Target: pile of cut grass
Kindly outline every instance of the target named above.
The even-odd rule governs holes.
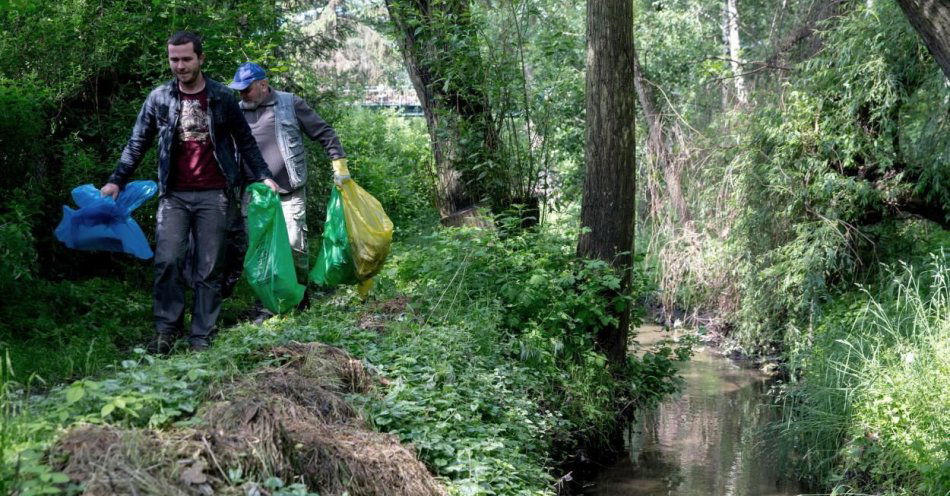
[[[157,495],[218,494],[252,494],[262,488],[256,483],[243,480],[264,480],[274,476],[329,496],[346,494],[408,496],[444,496],[445,489],[395,436],[374,432],[342,396],[350,392],[369,393],[374,382],[353,357],[341,349],[317,344],[292,343],[270,350],[277,363],[265,367],[240,380],[218,386],[210,396],[225,398],[204,404],[197,416],[203,421],[194,427],[176,428],[163,431],[83,424],[73,427],[54,444],[47,454],[51,466],[77,485],[82,484],[86,495],[152,494]]]

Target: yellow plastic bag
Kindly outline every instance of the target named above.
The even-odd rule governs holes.
[[[362,281],[361,292],[368,291],[372,283],[370,279],[380,271],[385,260],[389,253],[393,231],[393,224],[384,211],[380,202],[350,179],[338,187],[341,194],[347,233],[349,240],[351,254],[355,265],[357,278]]]

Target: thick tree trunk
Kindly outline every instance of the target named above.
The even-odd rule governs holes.
[[[480,187],[478,177],[470,172],[472,162],[489,161],[496,156],[499,144],[498,134],[484,92],[475,81],[464,77],[448,77],[446,60],[466,60],[472,73],[477,73],[477,60],[471,60],[469,46],[459,43],[452,35],[467,37],[466,42],[474,42],[475,30],[471,28],[468,0],[385,0],[390,17],[401,34],[401,48],[408,74],[421,103],[429,131],[436,171],[436,195],[439,211],[444,220],[464,211],[474,212],[473,206],[489,193],[489,189]],[[454,49],[461,52],[456,58],[451,54]],[[449,18],[453,24],[447,25]]]
[[[578,256],[606,260],[623,272],[622,282],[619,292],[624,295],[629,291],[634,229],[635,169],[634,109],[633,44],[633,5],[631,0],[587,0],[586,145],[586,171],[580,223],[586,230],[581,234],[578,245]],[[629,308],[624,308],[617,316],[620,324],[602,329],[596,337],[596,341],[613,365],[620,365],[625,361],[629,321]]]
[[[949,80],[950,78],[950,0],[896,0],[911,24],[921,37],[930,52]]]

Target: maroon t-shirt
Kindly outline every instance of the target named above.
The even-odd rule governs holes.
[[[226,188],[227,182],[215,159],[208,124],[208,107],[207,88],[195,94],[180,93],[181,106],[179,122],[176,131],[175,153],[173,159],[172,190],[201,190]]]

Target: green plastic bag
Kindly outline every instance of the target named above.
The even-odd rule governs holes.
[[[327,215],[324,229],[322,246],[315,265],[309,276],[310,281],[320,286],[329,287],[344,284],[354,284],[358,282],[354,263],[350,250],[341,196],[337,188],[332,186],[327,208]]]
[[[245,274],[250,285],[265,307],[275,313],[282,313],[296,307],[302,299],[305,287],[298,283],[287,230],[278,195],[262,183],[253,183],[248,188],[249,197],[247,211],[248,248],[244,262]]]

